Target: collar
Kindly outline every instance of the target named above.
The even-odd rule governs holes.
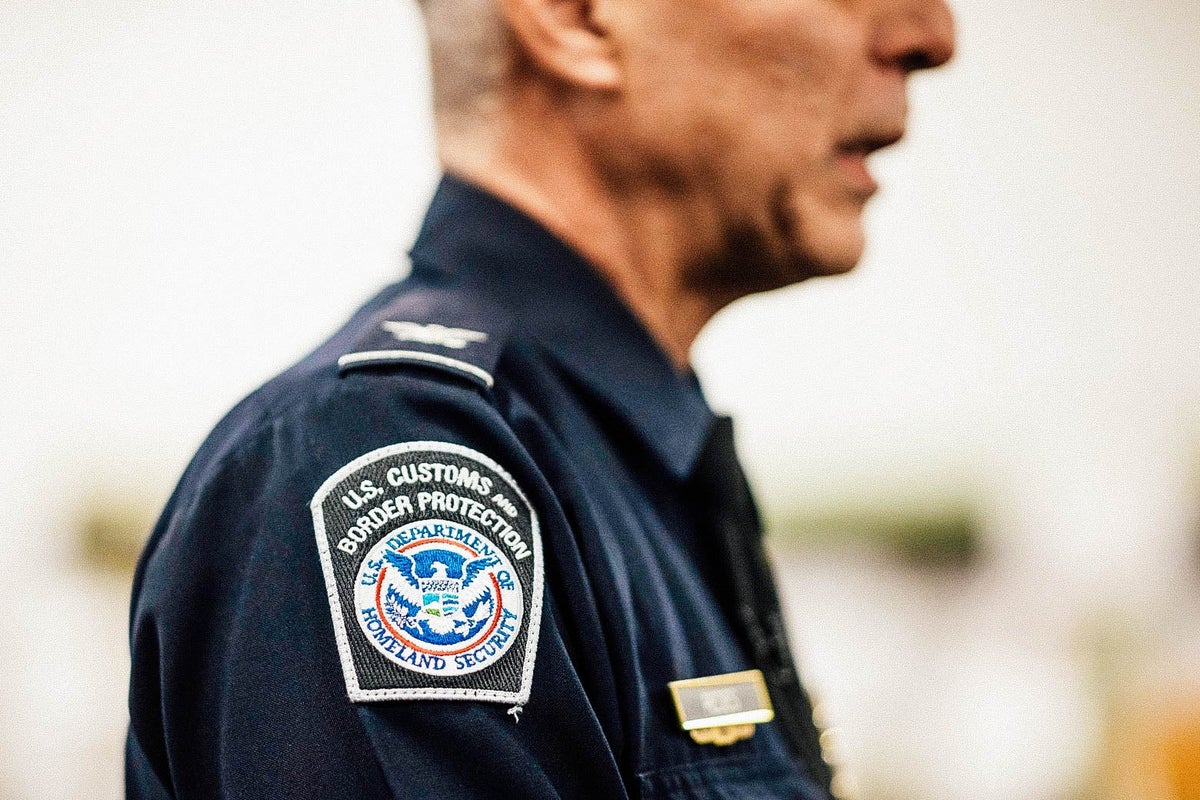
[[[589,263],[535,220],[498,198],[454,176],[443,177],[411,253],[415,278],[441,282],[452,281],[496,299],[513,315],[515,332],[539,344],[598,401],[617,414],[677,480],[689,477],[706,440],[713,418],[693,372],[679,372],[649,333],[603,277]]]

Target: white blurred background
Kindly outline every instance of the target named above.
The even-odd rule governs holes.
[[[781,576],[808,682],[821,699],[846,794],[866,800],[1163,800],[1200,797],[1200,278],[1200,11],[1194,0],[957,0],[961,49],[952,68],[916,80],[910,139],[876,161],[886,189],[871,208],[871,253],[856,273],[744,301],[723,314],[702,337],[695,358],[713,404],[737,415],[744,457],[775,535]],[[315,344],[376,287],[397,277],[436,178],[419,21],[408,1],[160,0],[6,0],[0,7],[0,515],[0,797],[17,799],[121,797],[129,553],[208,428],[241,396]],[[952,529],[950,552],[920,547],[922,531]]]

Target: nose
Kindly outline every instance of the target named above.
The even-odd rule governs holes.
[[[955,50],[954,22],[952,12],[944,0],[879,0],[876,5],[877,10],[872,47],[874,57],[883,64],[907,74],[919,70],[938,67],[950,60]]]

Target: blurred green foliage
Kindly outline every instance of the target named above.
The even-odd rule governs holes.
[[[981,554],[981,527],[978,517],[968,506],[956,503],[940,507],[921,508],[881,507],[847,508],[829,511],[793,511],[776,516],[767,523],[769,530],[788,545],[812,549],[865,545],[882,549],[912,566],[957,568],[971,565]]]
[[[86,567],[112,573],[132,575],[141,550],[158,514],[158,505],[147,500],[116,494],[104,494],[86,499],[81,510],[78,528],[79,556]]]

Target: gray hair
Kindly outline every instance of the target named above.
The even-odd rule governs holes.
[[[429,41],[434,107],[439,129],[455,130],[488,114],[503,76],[508,68],[510,53],[510,34],[493,0],[420,0],[420,7],[424,17]]]

